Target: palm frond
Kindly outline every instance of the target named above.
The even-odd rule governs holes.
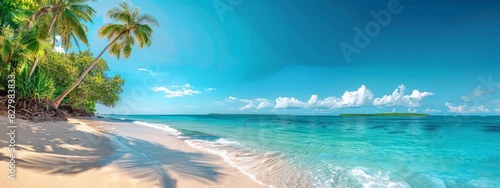
[[[107,24],[99,30],[99,37],[105,37],[114,42],[109,49],[109,54],[115,56],[119,59],[122,54],[126,58],[130,57],[133,46],[137,41],[139,48],[151,45],[153,29],[150,26],[159,26],[158,21],[152,15],[146,14],[141,14],[139,8],[133,8],[128,4],[122,1],[119,6],[111,9],[107,12],[107,16],[111,18],[114,22],[113,24]]]

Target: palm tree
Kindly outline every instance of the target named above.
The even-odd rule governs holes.
[[[38,37],[39,29],[38,27],[31,28],[30,30],[25,30],[21,27],[18,31],[6,30],[7,34],[8,35],[0,36],[0,59],[2,63],[0,65],[0,76],[3,71],[8,65],[10,63],[18,62],[27,59],[40,56],[47,47],[48,43],[45,39]]]
[[[88,41],[86,36],[87,28],[80,20],[92,23],[92,17],[96,11],[86,4],[90,0],[41,0],[42,6],[31,18],[33,22],[39,21],[40,27],[40,35],[47,38],[51,35],[55,43],[55,36],[57,35],[61,36],[63,48],[67,50],[72,47],[72,39],[79,48],[78,41],[81,41],[83,44],[88,45]],[[41,57],[37,56],[34,60],[29,75],[31,77]],[[59,28],[54,32],[53,33],[54,28]]]
[[[110,55],[114,55],[119,59],[122,53],[126,59],[130,56],[133,45],[137,42],[139,48],[147,47],[151,45],[152,31],[151,25],[158,26],[158,22],[153,16],[146,14],[140,14],[138,8],[132,9],[127,3],[123,2],[118,5],[120,6],[110,9],[107,14],[114,22],[103,26],[99,31],[99,37],[106,37],[110,42],[100,53],[89,66],[81,74],[77,81],[74,83],[65,91],[59,96],[52,101],[48,101],[48,106],[53,109],[57,109],[62,100],[74,89],[76,88],[88,73],[96,64],[101,58],[104,53],[109,50]]]
[[[34,36],[30,29],[27,29],[25,26],[30,15],[31,15],[35,12],[37,5],[34,1],[23,1],[21,2],[13,0],[2,0],[0,3],[0,57],[1,61],[0,68],[0,77],[3,70],[8,67],[9,63],[13,63],[12,60],[18,60],[25,57],[26,53],[26,49],[22,49],[27,46],[22,44],[29,42],[30,48],[33,49],[34,45],[33,40],[28,41],[29,38]]]

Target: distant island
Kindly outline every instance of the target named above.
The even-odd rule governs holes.
[[[372,114],[341,114],[338,116],[429,116],[429,114],[411,113],[376,113]]]

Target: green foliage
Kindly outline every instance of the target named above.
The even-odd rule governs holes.
[[[29,79],[28,77],[29,71],[29,67],[23,66],[20,71],[16,77],[16,84],[15,82],[16,90],[16,96],[18,99],[27,100],[35,99],[36,100],[45,99],[49,99],[52,95],[55,90],[54,81],[43,71],[39,69],[37,73]]]
[[[114,107],[120,99],[119,95],[122,91],[124,80],[118,75],[111,77],[107,76],[106,73],[109,69],[106,61],[101,59],[89,73],[78,87],[63,100],[63,103],[75,107],[82,107],[94,113],[96,103],[110,107]],[[85,52],[71,53],[67,54],[54,52],[47,53],[47,61],[41,61],[39,66],[48,71],[58,73],[50,75],[54,80],[56,86],[54,96],[57,96],[64,92],[70,85],[76,81],[85,68],[87,68],[94,59],[90,51],[83,51]]]
[[[2,0],[0,3],[0,34],[4,34],[3,33],[4,28],[9,27],[16,29],[20,27],[22,23],[28,19],[38,7],[38,4],[33,0]]]
[[[52,0],[44,0],[46,1],[41,1],[40,8],[34,15],[33,19],[36,21],[41,28],[39,33],[41,37],[54,37],[57,35],[61,37],[62,47],[67,50],[71,48],[75,43],[79,49],[78,41],[88,45],[87,33],[87,29],[85,22],[92,22],[92,18],[95,14],[95,10],[87,4],[89,0],[62,0],[58,1]]]
[[[72,92],[75,88],[81,84],[81,83],[95,66],[101,58],[103,53],[109,49],[110,55],[115,55],[119,60],[120,54],[123,54],[125,58],[129,57],[133,46],[135,42],[139,42],[139,48],[151,45],[152,30],[150,25],[158,25],[158,23],[154,17],[146,14],[139,14],[139,9],[137,8],[131,11],[131,7],[126,3],[121,3],[119,8],[114,8],[108,11],[108,16],[112,18],[116,23],[106,25],[99,30],[99,37],[107,37],[110,42],[90,65],[83,71],[81,76],[66,90],[52,101],[48,104],[52,108],[58,108],[59,105],[67,95]]]
[[[122,53],[126,59],[130,56],[133,45],[137,42],[139,47],[139,48],[148,47],[151,45],[152,31],[151,25],[158,26],[158,22],[153,16],[146,14],[140,14],[138,8],[133,9],[126,3],[122,1],[119,6],[111,9],[106,14],[117,23],[113,23],[107,24],[99,30],[99,35],[101,38],[106,37],[111,40],[120,36],[118,40],[112,44],[109,53],[115,56],[119,59]]]
[[[108,107],[113,107],[118,103],[124,80],[117,75],[111,77],[106,74],[109,68],[105,60],[100,60],[100,56],[95,59],[90,51],[66,54],[53,52],[56,36],[60,36],[62,45],[66,50],[72,49],[74,44],[78,47],[78,42],[88,45],[86,22],[91,22],[95,12],[88,4],[89,0],[0,0],[0,90],[5,90],[7,74],[16,74],[16,96],[21,99],[30,100],[54,99],[65,91],[74,83],[79,83],[80,74],[89,67],[93,67],[76,88],[65,97],[59,97],[57,101],[64,98],[62,103],[76,107],[82,107],[94,113],[96,104],[101,104]],[[105,26],[99,31],[99,36],[113,39],[110,50],[110,55],[129,57],[134,44],[137,43],[140,48],[151,45],[152,30],[150,25],[159,25],[153,16],[145,14],[139,14],[139,8],[132,9],[127,3],[121,3],[119,7],[109,10],[108,15],[116,22]],[[32,66],[35,71],[31,78],[29,77]],[[35,69],[37,62],[39,67]],[[94,67],[93,62],[97,62]]]

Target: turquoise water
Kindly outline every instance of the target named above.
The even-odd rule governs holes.
[[[195,116],[112,116],[116,118],[124,118],[140,126],[149,126],[165,130],[165,133],[175,135],[182,139],[192,147],[222,156],[226,161],[257,181],[273,187],[451,187],[500,187],[500,117],[362,117],[291,116],[273,116],[197,115]]]

